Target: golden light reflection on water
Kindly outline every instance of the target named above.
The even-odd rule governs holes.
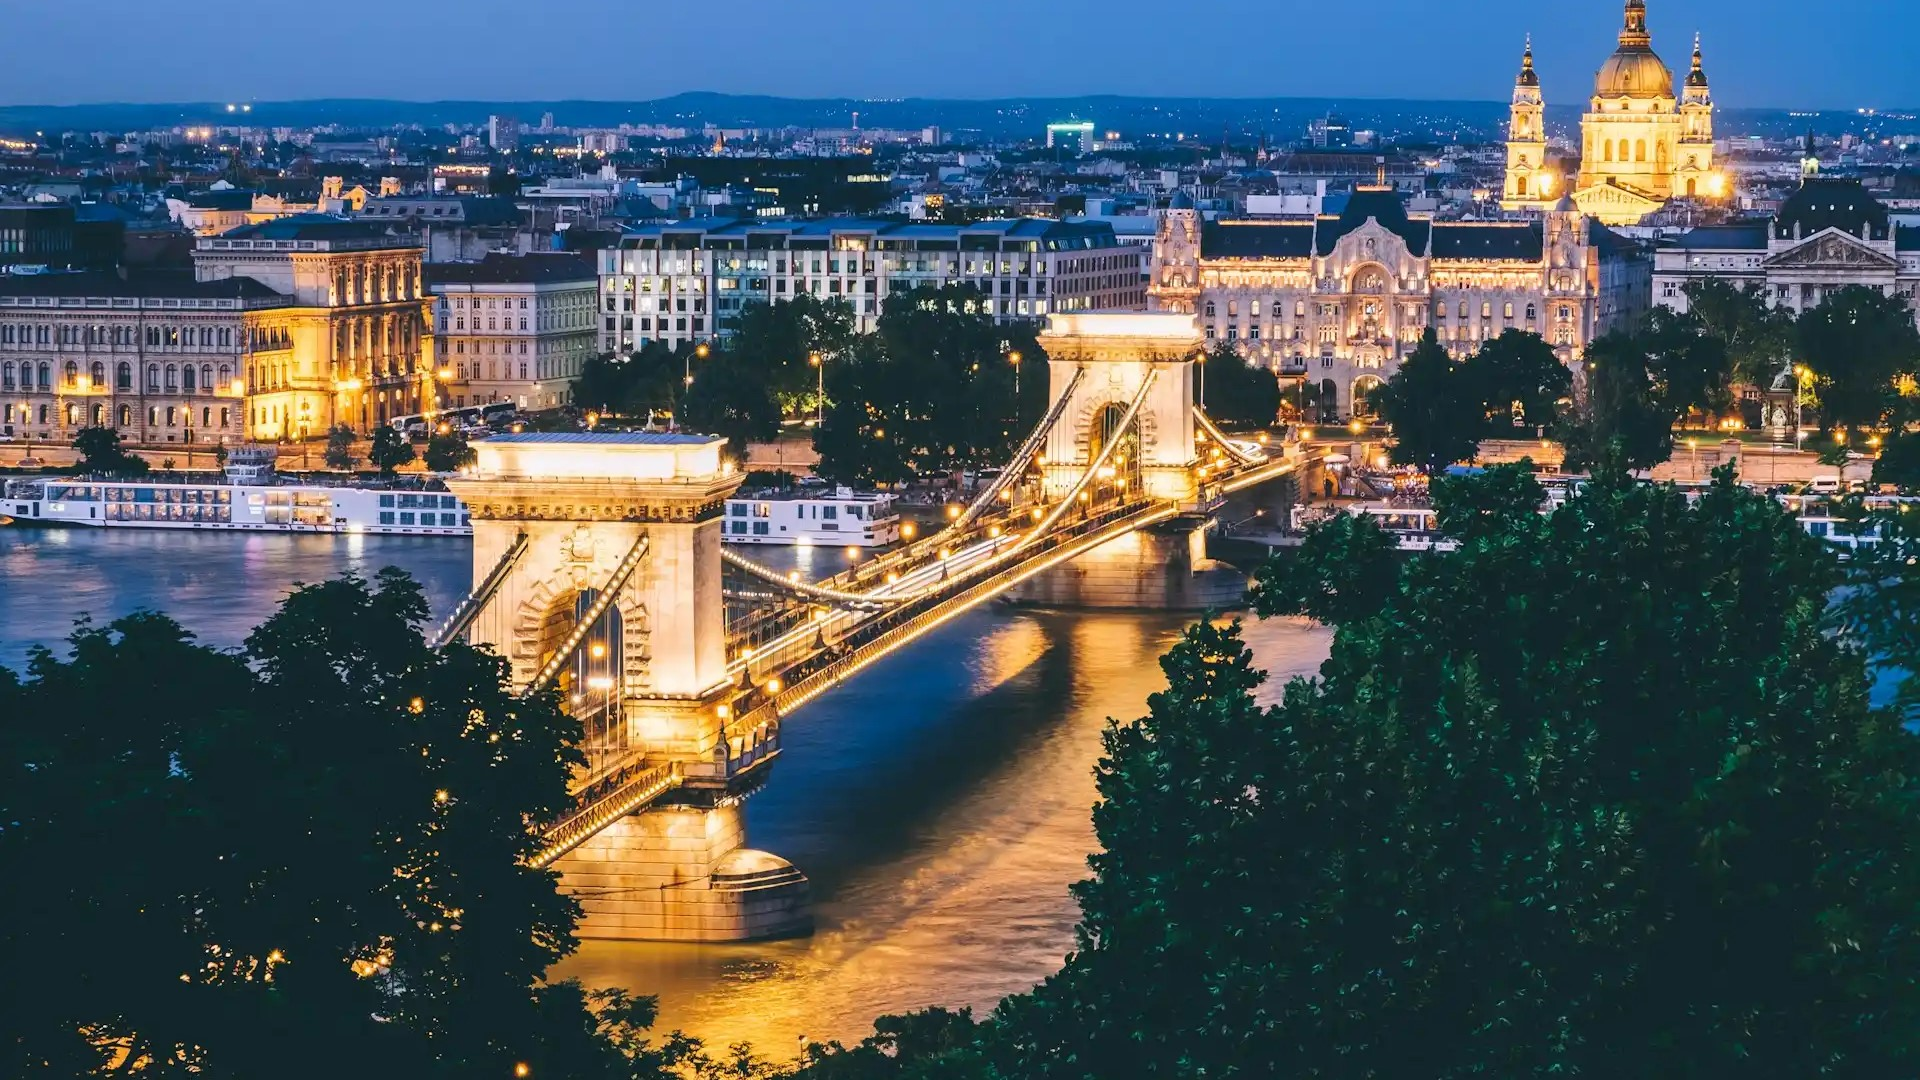
[[[677,1027],[720,1045],[745,1040],[770,1057],[788,1057],[806,1040],[855,1040],[869,1033],[875,1016],[933,1005],[972,1006],[979,1013],[1055,971],[1072,944],[1077,911],[1066,888],[1087,874],[1085,860],[1094,843],[1088,812],[1096,795],[1092,775],[1106,718],[1141,716],[1147,695],[1165,686],[1157,661],[1184,624],[1174,616],[1099,614],[996,616],[958,625],[913,648],[901,663],[868,672],[884,686],[853,684],[821,700],[790,722],[823,733],[881,700],[909,720],[897,738],[935,740],[946,724],[976,733],[989,760],[960,788],[940,788],[919,769],[883,777],[885,803],[866,817],[809,819],[835,793],[813,775],[832,759],[839,768],[878,770],[896,754],[865,736],[852,748],[796,748],[784,757],[767,793],[750,802],[750,844],[776,851],[805,838],[828,847],[822,859],[846,862],[816,896],[817,932],[809,939],[733,946],[691,946],[590,942],[552,974],[661,996],[661,1031]],[[1246,639],[1272,677],[1270,696],[1293,674],[1310,674],[1326,654],[1328,633],[1301,620],[1249,622]],[[955,769],[975,769],[964,751],[950,755]]]

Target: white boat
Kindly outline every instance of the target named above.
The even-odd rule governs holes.
[[[467,510],[457,497],[444,491],[399,487],[377,489],[282,480],[271,469],[271,458],[237,453],[219,482],[39,478],[10,482],[0,500],[0,512],[21,525],[302,533],[470,536],[472,531]]]
[[[883,547],[899,540],[901,532],[900,516],[894,508],[894,496],[882,493],[856,492],[843,487],[832,490],[801,488],[776,491],[742,492],[727,500],[723,542],[738,544],[809,545],[863,547]]]
[[[1452,551],[1458,548],[1458,541],[1438,531],[1436,511],[1428,507],[1360,503],[1341,505],[1324,504],[1293,507],[1291,518],[1292,529],[1296,534],[1305,532],[1315,524],[1342,513],[1369,518],[1377,526],[1394,539],[1397,550],[1410,552],[1427,551]]]

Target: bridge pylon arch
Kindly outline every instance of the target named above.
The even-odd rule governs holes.
[[[1044,469],[1050,496],[1068,490],[1097,456],[1103,440],[1115,434],[1102,430],[1119,409],[1122,413],[1150,379],[1151,383],[1134,424],[1138,458],[1128,463],[1150,496],[1185,503],[1198,496],[1194,470],[1198,462],[1193,414],[1196,361],[1204,351],[1190,313],[1090,312],[1052,315],[1039,340],[1048,353],[1051,389],[1056,402],[1062,394],[1070,396],[1060,421],[1049,434]]]
[[[726,500],[744,479],[723,456],[725,439],[702,435],[645,433],[503,435],[476,442],[474,468],[448,483],[469,509],[474,532],[474,592],[449,629],[507,657],[516,686],[528,691],[557,687],[586,730],[587,764],[574,777],[573,789],[584,805],[616,808],[601,820],[561,823],[569,838],[547,859],[585,911],[578,933],[587,938],[687,941],[731,941],[792,934],[809,926],[806,877],[777,856],[746,849],[739,801],[764,780],[777,745],[777,726],[749,758],[727,746],[728,703],[738,694],[728,667],[720,533]],[[617,813],[627,789],[651,793],[639,813]]]

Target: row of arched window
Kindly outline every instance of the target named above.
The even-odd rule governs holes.
[[[232,348],[235,342],[235,332],[232,326],[196,326],[146,325],[142,335],[139,327],[129,324],[0,324],[0,346],[31,347],[126,346],[142,344],[150,348]]]
[[[146,392],[211,393],[233,381],[234,369],[230,364],[181,365],[152,363],[145,368]],[[8,360],[0,364],[0,390],[54,390],[52,361],[14,363]],[[124,360],[115,366],[112,387],[117,392],[131,392],[134,388],[134,366]],[[77,361],[66,361],[61,370],[61,389],[82,390],[83,371]],[[95,360],[85,372],[85,388],[107,388],[107,364]]]

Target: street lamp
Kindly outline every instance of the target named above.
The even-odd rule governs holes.
[[[1021,351],[1013,350],[1008,353],[1008,358],[1014,369],[1015,377],[1015,416],[1017,421],[1020,413],[1020,368],[1022,357]]]
[[[702,342],[695,346],[691,353],[683,356],[683,385],[690,387],[693,381],[690,367],[691,359],[697,357],[704,360],[708,357],[710,350],[708,343]]]
[[[809,354],[809,363],[816,368],[816,428],[823,426],[824,416],[824,366],[822,354],[815,350]]]

